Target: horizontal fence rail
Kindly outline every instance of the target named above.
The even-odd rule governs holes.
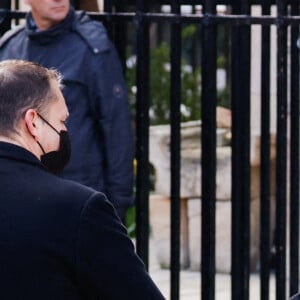
[[[223,24],[229,24],[234,26],[245,25],[276,25],[280,24],[292,26],[299,26],[300,20],[300,16],[283,16],[279,17],[267,16],[233,15],[228,15],[224,16],[207,14],[203,15],[181,14],[179,17],[177,14],[167,13],[152,13],[142,12],[135,13],[131,12],[125,13],[126,12],[104,13],[88,12],[89,16],[96,20],[114,22],[134,22],[142,19],[148,22],[178,23],[184,24],[195,23],[200,24],[210,22],[208,23]],[[0,8],[0,20],[6,17],[11,20],[25,17],[26,12],[18,11],[12,11]]]
[[[170,190],[168,195],[170,202],[170,294],[165,296],[170,300],[184,299],[181,294],[182,221],[182,170],[184,161],[182,155],[182,138],[183,71],[183,27],[195,24],[197,32],[193,41],[195,52],[192,69],[199,67],[200,82],[198,87],[200,91],[197,103],[201,110],[201,137],[199,147],[200,151],[198,165],[201,170],[200,195],[196,195],[201,203],[200,247],[201,275],[201,292],[194,299],[212,300],[216,298],[217,206],[217,174],[218,170],[217,143],[217,126],[218,86],[217,71],[218,53],[226,50],[220,48],[219,40],[222,30],[227,30],[227,76],[232,121],[231,132],[231,171],[229,183],[231,192],[231,214],[227,217],[231,225],[231,278],[230,295],[233,300],[250,300],[250,277],[253,270],[251,259],[253,193],[257,195],[259,203],[259,215],[257,220],[259,227],[258,265],[257,270],[260,280],[259,299],[266,300],[271,299],[271,277],[275,278],[275,300],[285,300],[299,290],[299,91],[299,50],[296,45],[299,41],[300,9],[299,1],[252,1],[242,0],[230,1],[204,0],[200,1],[155,1],[150,4],[143,1],[127,1],[131,6],[122,5],[123,12],[113,11],[115,0],[105,4],[106,12],[89,12],[90,17],[104,23],[117,47],[126,73],[127,46],[131,48],[136,59],[135,82],[136,93],[134,103],[137,171],[136,180],[136,250],[148,269],[149,265],[150,191],[150,164],[149,155],[151,139],[150,135],[152,102],[151,77],[151,55],[155,38],[151,32],[152,25],[160,26],[155,35],[166,34],[160,39],[170,44],[169,61],[170,72],[168,123],[170,127],[168,150],[170,169]],[[254,192],[251,187],[256,179],[252,172],[252,112],[258,104],[259,119],[258,183]],[[4,1],[0,6],[0,34],[4,34],[16,20],[25,19],[26,12],[10,9],[12,1]],[[182,14],[181,4],[203,5],[201,13]],[[258,102],[253,102],[252,86],[255,80],[252,75],[256,71],[259,76]],[[153,3],[170,5],[170,13],[152,12]],[[259,50],[253,49],[254,28],[260,28]],[[217,4],[224,4],[230,7],[229,13],[220,15],[217,11]],[[261,16],[250,15],[254,4],[259,5]],[[258,72],[252,68],[259,56]]]

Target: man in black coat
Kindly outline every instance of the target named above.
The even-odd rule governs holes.
[[[18,60],[8,60],[0,63],[0,215],[0,267],[1,299],[44,300],[109,299],[124,300],[165,299],[147,273],[143,264],[134,251],[134,247],[114,209],[104,194],[75,182],[63,179],[55,175],[62,170],[70,156],[70,142],[65,124],[69,114],[61,91],[59,74],[34,63]]]

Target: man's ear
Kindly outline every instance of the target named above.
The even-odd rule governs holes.
[[[27,129],[30,135],[32,135],[36,141],[38,141],[39,131],[38,120],[38,116],[37,112],[33,109],[28,109],[25,114],[25,116],[24,118]]]

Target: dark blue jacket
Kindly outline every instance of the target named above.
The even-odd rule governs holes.
[[[143,264],[134,251],[134,247],[118,217],[113,207],[103,194],[80,184],[50,174],[35,156],[23,148],[9,143],[0,142],[0,263],[1,300],[77,300],[81,299],[98,300],[114,299],[119,300],[160,300],[164,298],[147,273]]]
[[[63,22],[46,31],[37,32],[32,25],[30,13],[27,17],[27,25],[16,28],[4,35],[0,41],[0,60],[14,58],[35,61],[48,68],[54,67],[62,73],[65,87],[63,91],[70,114],[67,126],[71,136],[72,148],[71,160],[61,176],[82,183],[99,191],[104,192],[122,217],[126,209],[133,201],[133,138],[126,89],[119,60],[102,24],[91,20],[84,12],[76,12],[71,8],[69,15]]]

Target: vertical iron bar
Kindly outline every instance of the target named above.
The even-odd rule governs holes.
[[[232,59],[232,257],[232,300],[238,300],[242,299],[245,300],[249,299],[249,281],[250,227],[250,127],[250,28],[246,24],[233,28]],[[233,14],[250,14],[250,6],[247,0],[243,1],[235,0],[233,7]]]
[[[107,30],[109,36],[113,41],[114,34],[113,29],[113,25],[110,19],[106,20],[104,20],[103,23]],[[105,13],[112,13],[113,9],[113,4],[112,6],[111,0],[104,0],[104,2],[103,9]]]
[[[180,123],[181,85],[181,24],[178,16],[178,22],[172,23],[171,30],[171,110],[171,169],[170,167],[171,173],[171,300],[178,300],[180,297],[179,293],[180,289]],[[180,1],[172,0],[172,13],[180,15]]]
[[[126,66],[126,55],[127,35],[127,26],[128,28],[126,21],[117,21],[115,25],[114,26],[114,43],[118,52],[122,64],[123,70],[123,72],[125,72]],[[124,11],[124,4],[121,3],[116,5],[116,12]]]
[[[9,17],[5,17],[0,24],[0,36],[1,36],[7,31],[11,28],[11,19]],[[8,10],[8,12],[11,8],[11,0],[2,0],[0,4],[0,9]]]
[[[277,28],[277,121],[276,168],[276,300],[282,300],[286,299],[286,270],[285,272],[286,264],[286,213],[287,209],[286,204],[286,194],[287,166],[286,162],[287,158],[287,27],[283,19],[287,12],[286,1],[282,0],[277,0],[277,11],[278,15]]]
[[[263,26],[261,39],[262,47],[261,59],[262,63],[261,70],[261,134],[260,160],[261,162],[260,191],[260,266],[260,288],[261,300],[269,300],[269,295],[270,263],[270,252],[271,248],[270,233],[270,170],[270,110],[270,26]],[[270,0],[265,0],[262,7],[262,15],[270,15],[271,9],[270,10],[271,5]]]
[[[202,212],[201,233],[202,239],[201,243],[202,247],[201,260],[201,289],[202,299],[211,300],[215,299],[215,242],[216,188],[216,106],[217,102],[216,81],[217,39],[216,25],[210,22],[210,16],[216,14],[216,1],[212,0],[205,0],[205,21],[202,28],[202,106],[202,122],[201,147],[202,151],[201,160],[202,172],[203,176],[201,178],[202,194]]]
[[[299,27],[291,27],[291,87],[290,85],[291,92],[291,126],[290,161],[292,162],[290,165],[290,288],[289,295],[292,295],[298,292],[299,272],[299,49],[297,49],[297,40],[299,37]],[[299,4],[294,3],[291,7],[291,11],[292,15],[299,15]]]
[[[79,9],[80,1],[81,0],[72,0],[71,3],[74,7],[77,11]]]
[[[112,10],[112,1],[110,0],[102,0],[104,1],[103,5],[104,3],[104,8],[103,6],[104,12],[111,12]]]
[[[2,0],[0,4],[0,8],[3,9],[5,9],[10,10],[11,8],[11,0]]]
[[[19,0],[15,0],[15,10],[19,10],[20,9],[19,4]],[[20,21],[19,23],[20,19],[18,18],[16,18],[15,23],[17,25],[19,25]]]
[[[136,133],[137,137],[136,146],[137,171],[136,188],[136,246],[138,254],[144,262],[148,270],[149,242],[149,190],[150,186],[149,177],[149,127],[150,123],[149,118],[149,25],[142,16],[146,9],[145,1],[139,0],[137,3],[137,85],[136,123]]]

